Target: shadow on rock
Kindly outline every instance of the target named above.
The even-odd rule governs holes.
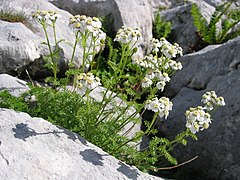
[[[38,133],[33,129],[29,127],[28,128],[28,124],[20,123],[21,124],[17,124],[15,128],[12,128],[12,130],[15,134],[14,133],[14,137],[20,139],[24,141],[26,141],[27,138],[39,135],[42,135],[53,134],[59,137],[60,137],[59,134],[66,134],[68,138],[74,141],[78,139],[83,145],[87,145],[87,141],[83,138],[78,135],[71,132],[63,128],[59,127],[58,126],[59,130],[63,130],[62,131],[58,131],[54,130],[51,132]]]
[[[94,150],[90,149],[86,149],[86,150],[80,152],[81,157],[82,156],[84,160],[93,164],[94,165],[99,166],[103,166],[103,164],[102,160],[103,160],[102,156],[105,156],[100,154]]]
[[[138,176],[140,175],[137,170],[130,167],[121,162],[117,163],[121,166],[116,170],[118,171],[125,175],[126,176],[128,177],[126,178],[133,180],[137,180]]]

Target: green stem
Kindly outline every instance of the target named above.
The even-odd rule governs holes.
[[[120,75],[121,77],[122,73],[122,68],[123,64],[122,66],[123,62],[123,61],[125,57],[126,46],[127,47],[124,43],[122,46],[121,58],[119,63]]]
[[[75,41],[72,54],[70,62],[72,65],[74,57],[76,49],[77,44],[79,40],[78,36],[79,32],[78,30],[75,35]]]
[[[141,137],[144,135],[148,135],[150,130],[151,130],[152,127],[155,121],[158,114],[156,112],[151,123],[147,130],[141,135],[139,135],[136,137],[134,137],[125,142],[119,146],[115,149],[114,148],[113,152],[117,152],[120,148],[132,141]]]
[[[86,94],[87,100],[86,105],[87,103],[87,120],[85,126],[85,138],[88,139],[89,131],[89,118],[91,117],[89,117],[91,113],[90,110],[90,101],[89,90],[86,90]]]
[[[87,41],[88,33],[87,32],[82,36],[82,40],[83,52],[83,59],[81,72],[84,72],[86,61],[87,56],[88,54],[86,52],[87,45]],[[79,66],[78,68],[80,68],[80,63]]]
[[[54,81],[56,81],[57,77],[57,73],[56,69],[54,65],[54,59],[53,54],[50,43],[46,28],[46,26],[45,22],[41,23],[42,26],[44,31],[47,42],[48,47],[50,54],[51,60],[50,64],[51,63],[54,75]]]

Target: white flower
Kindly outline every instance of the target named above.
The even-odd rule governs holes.
[[[161,81],[156,84],[156,85],[158,89],[159,90],[163,91],[166,84],[164,81]]]
[[[154,79],[155,77],[155,73],[154,72],[150,70],[150,72],[149,70],[145,76],[146,78],[150,79]]]
[[[173,44],[173,45],[166,40],[165,38],[161,38],[160,41],[161,52],[168,58],[175,58],[177,55],[178,53],[181,57],[183,55],[182,48],[176,43]]]
[[[152,85],[153,81],[152,83],[152,80],[145,77],[142,81],[142,87],[145,88],[146,88]]]
[[[46,22],[50,21],[54,22],[58,19],[57,18],[61,17],[59,13],[58,15],[58,13],[54,11],[38,10],[36,13],[32,14],[32,17],[38,19],[38,21],[42,22]]]
[[[203,107],[199,106],[196,108],[191,108],[185,112],[186,120],[186,127],[190,129],[191,132],[195,134],[197,131],[198,133],[200,129],[201,131],[208,128],[210,123],[211,123],[211,117],[209,113],[205,112]]]
[[[142,36],[140,31],[139,28],[131,29],[133,28],[123,26],[121,29],[119,29],[117,33],[115,39],[114,37],[114,41],[117,41],[123,44],[129,44],[134,45],[137,41],[141,39],[141,35]]]
[[[91,73],[82,73],[78,75],[77,80],[78,87],[80,88],[84,87],[91,90],[95,88],[100,85],[101,85],[100,80],[98,77],[93,77],[95,76]]]
[[[211,92],[206,92],[202,97],[202,98],[201,102],[205,105],[206,109],[210,111],[214,109],[214,106],[225,106],[225,102],[223,97],[217,97],[216,93],[214,92],[216,91],[209,91]]]
[[[173,110],[172,109],[173,104],[172,103],[168,98],[164,97],[162,97],[159,99],[155,97],[155,98],[152,99],[154,100],[149,100],[146,105],[145,108],[154,112],[159,113],[157,114],[161,117],[165,117],[166,120],[169,114],[169,111]]]
[[[169,82],[170,80],[170,79],[167,73],[162,73],[160,77],[159,75],[159,79],[160,81]]]
[[[101,29],[102,25],[101,21],[98,18],[94,17],[90,17],[83,15],[76,15],[72,17],[71,17],[69,21],[69,24],[74,30],[79,31],[83,34],[85,34],[89,32],[97,36],[99,32],[97,32]]]
[[[174,60],[169,60],[168,63],[167,63],[170,68],[174,70],[181,70],[182,68],[182,64],[180,62],[172,61]]]
[[[153,38],[150,40],[149,51],[155,53],[156,53],[160,51],[159,48],[160,50],[161,45],[160,41],[157,39]]]

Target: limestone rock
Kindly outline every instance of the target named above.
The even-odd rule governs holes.
[[[131,167],[116,159],[77,135],[65,129],[55,126],[40,118],[31,118],[28,114],[6,109],[0,109],[0,164],[1,168],[0,173],[1,180],[22,179],[39,179],[90,180],[99,179],[103,180],[126,179],[143,180],[150,179],[148,180],[162,179],[141,172],[134,167]]]
[[[26,82],[17,78],[11,76],[7,74],[0,74],[0,91],[3,90],[7,90],[11,93],[10,94],[17,97],[20,96],[20,95],[28,90],[29,90],[29,89]]]
[[[44,55],[49,54],[48,50],[46,46],[41,44],[41,42],[45,41],[45,36],[42,27],[38,24],[36,20],[31,18],[32,13],[36,12],[38,10],[52,10],[58,12],[61,16],[56,23],[57,35],[58,40],[63,39],[66,41],[59,44],[60,48],[62,49],[60,63],[60,70],[64,71],[67,67],[67,63],[71,57],[72,51],[72,47],[67,43],[73,43],[75,36],[70,27],[68,27],[69,18],[71,14],[56,7],[49,2],[45,0],[32,1],[30,0],[14,0],[10,1],[6,0],[2,0],[0,4],[0,10],[14,12],[12,13],[18,12],[24,14],[28,20],[24,23],[15,23],[3,21],[0,21],[0,73],[19,74],[23,73],[24,69],[28,69],[31,75],[40,77],[44,74],[43,69],[44,64],[42,57]],[[53,33],[49,27],[48,31],[51,44],[53,45]],[[78,47],[76,54],[76,58],[80,59],[82,51]]]
[[[194,142],[190,141],[187,147],[178,147],[175,151],[175,155],[180,162],[190,159],[197,155],[200,157],[188,165],[184,166],[179,169],[177,179],[180,177],[186,179],[218,179],[222,180],[227,179],[238,179],[240,171],[240,145],[238,141],[240,134],[238,130],[240,127],[240,115],[239,111],[240,97],[239,85],[240,81],[240,71],[239,67],[240,61],[240,54],[239,50],[240,46],[240,37],[221,45],[208,47],[201,51],[185,56],[180,59],[183,64],[183,69],[175,74],[172,78],[170,85],[166,91],[171,93],[165,93],[172,97],[173,106],[173,110],[167,120],[159,124],[158,129],[166,136],[172,138],[178,133],[180,133],[185,127],[186,122],[184,114],[187,109],[201,105],[201,96],[207,91],[215,90],[217,95],[225,97],[226,106],[218,108],[212,115],[213,121],[208,130],[197,133],[199,140]]]
[[[198,52],[183,56],[178,60],[183,64],[183,69],[180,71],[178,71],[174,74],[170,83],[166,90],[166,95],[171,97],[175,95],[180,91],[182,87],[187,87],[198,90],[205,89],[208,83],[213,77],[226,74],[231,71],[235,70],[239,67],[240,59],[240,53],[238,50],[240,47],[240,37],[235,38],[235,39],[221,45],[215,45],[209,46]]]

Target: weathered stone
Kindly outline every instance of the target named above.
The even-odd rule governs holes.
[[[209,46],[200,51],[184,56],[179,59],[183,66],[182,70],[177,72],[174,74],[170,83],[166,89],[166,95],[172,97],[180,91],[182,87],[188,87],[194,89],[199,89],[197,90],[205,89],[208,83],[213,77],[226,74],[230,71],[236,70],[239,66],[240,60],[240,53],[238,50],[240,47],[240,37],[235,38],[235,39],[221,45],[215,45]]]
[[[172,28],[170,36],[169,34],[169,39],[170,41],[178,43],[183,49],[184,50],[184,54],[194,51],[196,49],[200,48],[199,45],[199,40],[200,40],[197,34],[196,35],[197,30],[193,23],[193,19],[191,15],[191,9],[192,3],[188,3],[188,4],[180,6],[160,12],[160,14],[164,20],[170,21],[172,24]],[[211,6],[203,1],[196,1],[195,3],[197,4],[203,16],[208,20],[210,20],[210,18],[215,9],[215,8]]]
[[[162,179],[143,173],[134,167],[129,166],[111,156],[97,147],[88,142],[79,136],[65,129],[57,127],[46,121],[40,118],[31,118],[28,114],[6,109],[0,109],[0,164],[1,168],[0,173],[1,180],[20,179],[67,179],[71,180],[76,179],[89,180],[100,179],[104,180],[115,179],[140,179],[145,180]]]
[[[52,2],[59,7],[68,11],[73,14],[84,14],[90,16],[105,16],[109,14],[113,15],[114,23],[113,27],[116,31],[123,26],[128,26],[134,28],[138,27],[141,29],[143,36],[143,43],[138,46],[142,47],[147,45],[152,37],[152,13],[151,6],[148,1],[142,0],[132,0],[127,2],[119,0],[105,0],[97,1],[87,0],[83,1],[79,0],[57,0]],[[141,51],[145,49],[144,47],[139,51],[138,56],[142,56],[143,52]]]
[[[9,91],[11,95],[18,97],[19,96],[23,93],[27,91],[28,89],[29,91],[29,89],[26,82],[17,78],[11,76],[7,74],[0,74],[0,91],[5,90]]]
[[[42,59],[43,55],[49,54],[48,50],[46,45],[42,45],[41,42],[45,41],[45,37],[44,32],[42,28],[37,22],[37,20],[30,18],[32,14],[38,10],[52,10],[57,12],[62,16],[56,21],[57,37],[59,39],[63,39],[66,41],[59,44],[60,48],[62,49],[60,63],[60,70],[64,70],[67,66],[67,62],[70,60],[72,52],[72,47],[67,43],[73,43],[75,36],[72,30],[68,27],[69,17],[72,16],[68,12],[61,10],[45,0],[32,1],[30,0],[14,0],[10,1],[6,0],[2,0],[0,4],[0,10],[23,13],[27,18],[27,22],[23,23],[16,23],[0,21],[0,73],[21,74],[24,70],[24,69],[28,68],[30,75],[37,76],[42,76],[44,63]],[[53,45],[53,33],[49,27],[48,31],[51,44]],[[76,59],[80,59],[82,52],[80,48],[77,48],[76,55]]]
[[[240,153],[239,151],[240,145],[238,141],[240,134],[238,130],[240,127],[240,115],[239,111],[240,99],[239,82],[240,84],[240,71],[239,67],[240,61],[240,54],[239,50],[240,46],[240,37],[237,38],[222,45],[208,47],[203,50],[196,53],[184,56],[180,59],[183,64],[183,69],[175,74],[172,78],[170,85],[166,91],[166,95],[172,96],[173,105],[173,109],[167,121],[159,123],[158,129],[166,136],[172,138],[177,134],[181,132],[185,127],[186,122],[184,114],[187,109],[201,105],[201,96],[207,91],[215,90],[217,95],[225,97],[226,106],[221,107],[212,114],[213,121],[208,129],[198,133],[198,141],[190,142],[187,147],[180,147],[176,149],[174,154],[180,162],[190,159],[198,155],[198,159],[192,162],[187,166],[181,167],[178,172],[178,177],[186,179],[238,179],[240,171]]]

